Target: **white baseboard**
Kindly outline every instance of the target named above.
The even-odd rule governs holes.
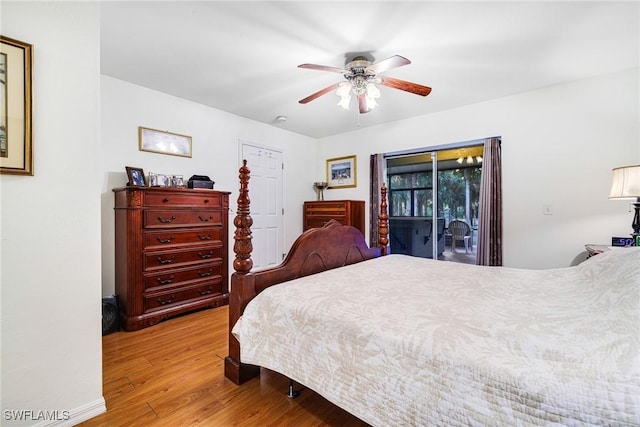
[[[70,410],[67,417],[62,416],[57,418],[65,418],[67,419],[48,420],[40,422],[34,425],[34,427],[72,427],[82,422],[106,412],[106,406],[104,398],[101,398],[95,401],[90,402],[77,408]]]

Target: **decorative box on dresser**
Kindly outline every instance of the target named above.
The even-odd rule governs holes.
[[[132,187],[115,188],[115,286],[123,329],[129,332],[150,326],[170,317],[197,309],[228,304],[228,192],[204,189]]]
[[[365,235],[365,202],[354,200],[333,200],[329,201],[310,201],[304,202],[303,225],[303,231],[324,226],[329,220],[333,219],[344,225],[349,225],[358,229]]]

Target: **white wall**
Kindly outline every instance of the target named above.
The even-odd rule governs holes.
[[[318,153],[318,177],[324,173],[325,159],[354,154],[358,156],[358,188],[325,190],[326,199],[368,199],[369,157],[371,153],[380,153],[480,139],[492,136],[502,136],[504,240],[504,264],[511,267],[546,268],[567,266],[582,259],[585,243],[611,244],[611,236],[628,236],[631,232],[632,215],[626,202],[607,200],[613,167],[640,163],[639,69],[634,69],[543,89],[372,128],[367,128],[321,140]],[[552,204],[554,215],[544,216],[541,210],[544,204]],[[384,98],[380,100],[381,108],[368,114],[384,114]]]
[[[283,151],[285,161],[284,188],[285,211],[284,226],[284,250],[286,251],[302,231],[302,201],[316,198],[312,185],[316,177],[309,165],[315,164],[317,144],[316,140],[159,92],[106,76],[102,76],[102,161],[100,168],[102,175],[102,269],[103,295],[114,294],[114,237],[113,188],[125,185],[127,181],[125,166],[141,167],[146,172],[184,175],[185,180],[194,174],[207,175],[215,182],[215,189],[231,192],[230,198],[229,259],[233,260],[233,221],[238,194],[239,141],[245,141]],[[188,158],[138,151],[138,126],[142,126],[192,136],[192,158]]]
[[[57,411],[61,419],[68,410],[75,423],[105,410],[102,392],[100,240],[100,189],[98,167],[100,149],[99,8],[96,3],[32,2],[4,2],[0,4],[2,34],[33,45],[33,121],[34,177],[0,175],[1,227],[1,258],[2,407],[1,424],[5,426],[47,424],[36,412],[19,422],[8,419],[5,410]]]

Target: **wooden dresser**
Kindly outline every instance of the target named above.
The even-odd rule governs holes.
[[[228,304],[228,192],[203,189],[124,187],[115,189],[115,286],[123,330],[131,331],[150,326],[172,316],[205,307],[213,307]]]
[[[365,202],[353,200],[333,200],[329,201],[310,201],[304,202],[303,223],[303,231],[324,226],[329,220],[334,219],[344,225],[349,225],[358,229],[365,235]]]

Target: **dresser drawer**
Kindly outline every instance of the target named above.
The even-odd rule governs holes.
[[[207,245],[221,245],[222,231],[220,227],[210,227],[201,229],[149,231],[143,232],[143,245],[145,251],[152,250],[158,250],[162,248],[172,248],[181,246],[198,244]],[[198,253],[204,249],[196,248]]]
[[[192,226],[203,226],[218,225],[222,224],[222,212],[218,210],[146,210],[144,213],[144,228],[166,228]]]
[[[222,268],[219,258],[217,262],[213,262],[189,268],[168,270],[158,271],[150,274],[146,273],[144,276],[144,289],[147,291],[157,291],[171,287],[184,287],[203,280],[212,280],[217,281],[221,280]]]
[[[199,193],[200,190],[185,190],[189,192],[175,192],[167,193],[160,191],[156,193],[148,192],[145,195],[145,206],[149,206],[194,207],[219,207],[224,206],[222,202],[224,194],[216,193]]]
[[[150,312],[165,309],[182,304],[188,303],[218,295],[222,295],[222,280],[215,281],[205,281],[186,288],[179,288],[162,292],[146,293],[143,295],[144,305],[144,312]]]
[[[348,225],[344,216],[328,217],[319,217],[321,216],[309,217],[309,216],[305,219],[305,223],[304,225],[306,229],[311,228],[321,228],[332,219],[337,221],[343,225]]]
[[[347,203],[344,201],[323,201],[321,202],[305,202],[305,209],[308,214],[312,212],[325,212],[336,211],[344,213],[347,208]]]
[[[143,267],[144,271],[151,271],[155,270],[180,267],[192,264],[199,264],[216,260],[222,259],[223,254],[223,250],[221,246],[218,247],[207,247],[195,249],[157,252],[148,252],[144,254],[144,262]]]
[[[318,209],[308,209],[306,212],[306,216],[311,217],[317,217],[315,216],[335,218],[346,217],[346,210],[340,210]]]

